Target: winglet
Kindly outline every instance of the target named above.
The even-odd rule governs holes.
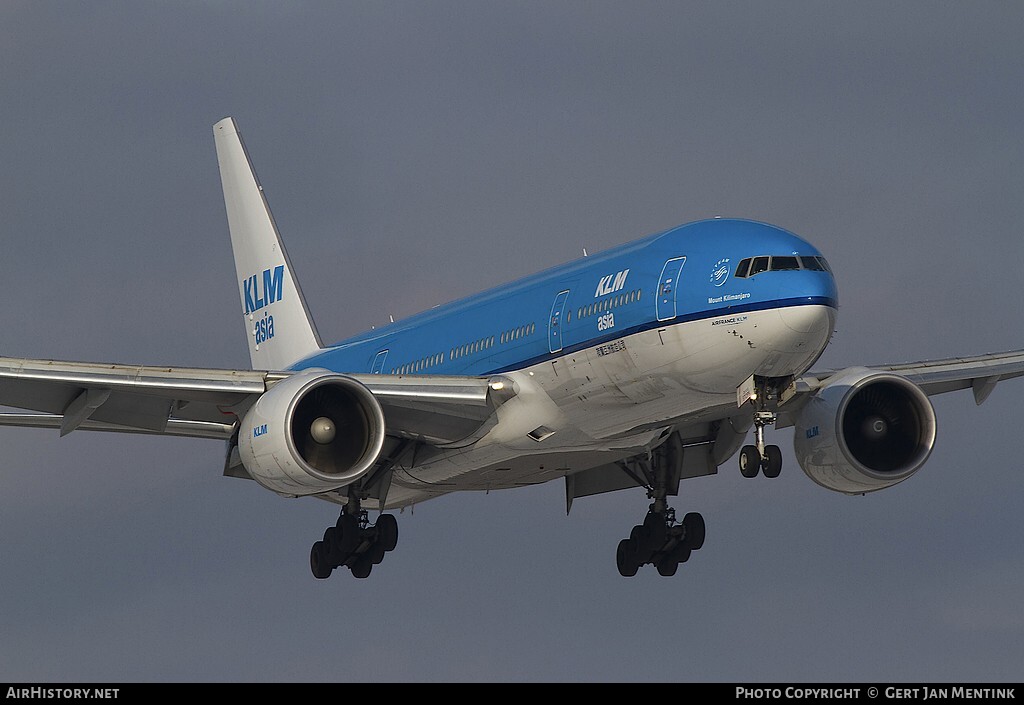
[[[233,118],[227,117],[214,124],[215,141],[245,326],[253,369],[280,370],[318,351],[323,347],[262,189]]]

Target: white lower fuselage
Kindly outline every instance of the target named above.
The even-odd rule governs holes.
[[[590,467],[621,460],[658,441],[665,425],[699,423],[704,413],[731,405],[736,414],[737,387],[752,376],[785,377],[805,372],[822,353],[834,330],[836,310],[820,304],[775,308],[665,325],[581,350],[519,370],[503,373],[517,384],[517,395],[498,409],[498,422],[485,436],[467,447],[440,452],[422,460],[396,465],[385,507],[394,509],[455,490],[490,490],[537,484]]]

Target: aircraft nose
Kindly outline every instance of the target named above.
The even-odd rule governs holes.
[[[780,310],[780,316],[786,327],[795,332],[803,334],[811,334],[818,337],[825,333],[826,338],[831,336],[835,320],[834,309],[822,305],[791,306]]]

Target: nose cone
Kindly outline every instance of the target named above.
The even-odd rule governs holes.
[[[779,316],[786,329],[790,331],[788,339],[793,346],[793,350],[800,349],[804,350],[811,349],[823,350],[831,338],[835,328],[838,306],[837,291],[833,277],[830,272],[802,271],[793,276],[791,295],[794,301],[801,305],[789,306],[780,309]]]
[[[829,339],[834,329],[835,319],[835,310],[828,305],[819,305],[792,306],[780,310],[780,317],[787,328],[795,333],[805,334],[814,339]]]

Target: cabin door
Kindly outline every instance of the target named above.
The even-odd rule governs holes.
[[[656,294],[656,302],[657,320],[662,321],[673,320],[676,316],[676,306],[681,270],[686,260],[685,256],[670,259],[666,262],[662,270]]]
[[[388,352],[388,349],[384,349],[377,353],[372,364],[371,374],[382,374],[383,369]]]
[[[558,293],[553,303],[549,319],[548,331],[549,343],[549,349],[551,353],[556,353],[562,351],[563,345],[564,311],[569,291],[565,290]]]

